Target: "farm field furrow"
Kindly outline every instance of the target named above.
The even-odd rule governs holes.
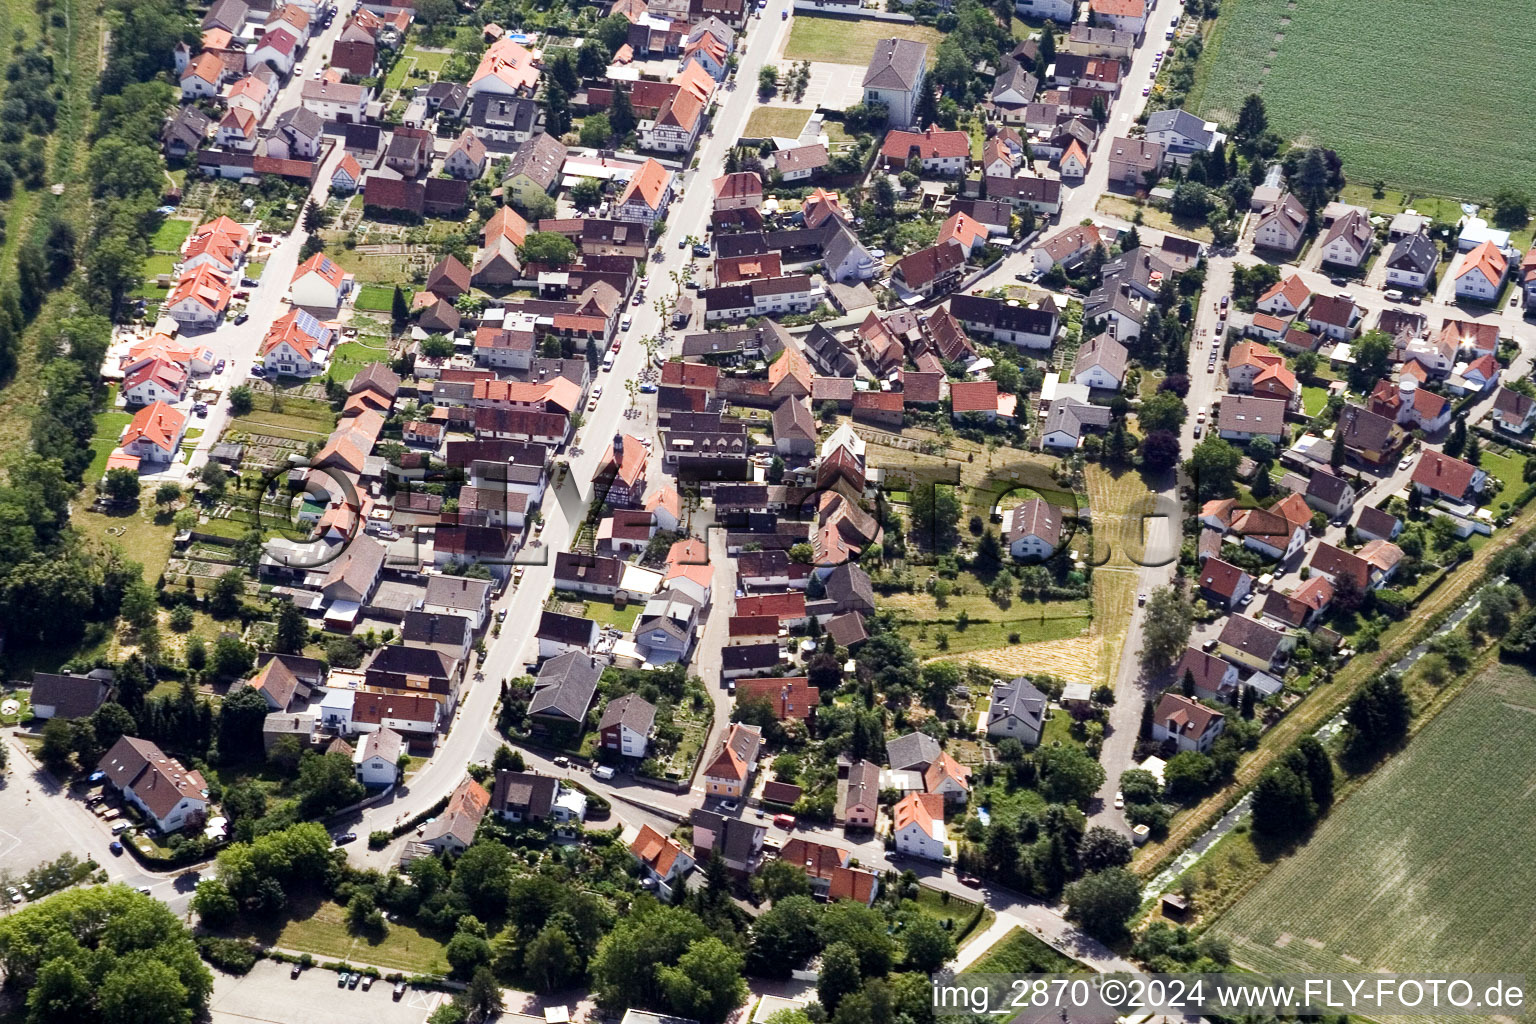
[[[1386,6],[1372,0],[1289,3],[1285,0],[1228,0],[1222,7],[1220,32],[1206,54],[1204,90],[1190,102],[1207,119],[1231,121],[1245,96],[1256,91],[1265,98],[1271,125],[1288,139],[1337,149],[1349,179],[1363,183],[1381,179],[1391,186],[1484,200],[1505,185],[1536,192],[1536,168],[1529,162],[1536,124],[1515,112],[1528,110],[1536,91],[1527,70],[1536,39],[1536,20],[1528,6],[1484,0],[1464,0],[1452,9],[1430,0],[1406,0]]]
[[[1323,822],[1309,844],[1283,861],[1212,928],[1214,934],[1230,942],[1236,962],[1260,970],[1302,972],[1524,971],[1536,957],[1536,933],[1529,925],[1536,907],[1536,826],[1530,804],[1536,797],[1536,767],[1528,753],[1536,748],[1536,677],[1518,668],[1496,665],[1470,684],[1464,693]]]

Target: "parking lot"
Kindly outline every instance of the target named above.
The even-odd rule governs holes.
[[[0,786],[0,873],[18,877],[66,852],[72,852],[84,859],[89,856],[102,857],[108,838],[104,832],[87,832],[78,809],[58,805],[69,798],[59,794],[44,797],[42,785],[33,775],[32,765],[13,744],[9,752],[9,762]],[[0,740],[10,744],[10,737]]]
[[[337,973],[316,968],[304,971],[297,980],[290,977],[290,965],[269,961],[259,961],[247,976],[236,977],[214,971],[214,990],[210,1005],[211,1020],[217,1024],[247,1024],[253,1022],[324,1024],[420,1024],[448,996],[438,992],[410,990],[397,1003],[392,996],[392,985],[377,980],[369,990],[337,988]]]

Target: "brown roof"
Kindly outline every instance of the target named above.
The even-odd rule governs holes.
[[[998,407],[998,384],[994,381],[952,382],[950,388],[952,409],[955,413],[978,412],[996,412]]]
[[[805,720],[810,718],[819,704],[819,688],[808,685],[806,677],[771,677],[739,680],[737,684],[737,701],[767,700],[778,720]]]
[[[838,868],[846,866],[850,858],[849,852],[836,847],[794,837],[784,844],[778,859],[802,868],[810,878],[829,879]]]
[[[1458,499],[1466,494],[1477,471],[1477,467],[1463,461],[1433,450],[1426,450],[1413,470],[1412,483]]]
[[[1209,558],[1201,568],[1199,575],[1199,587],[1228,601],[1233,599],[1238,587],[1249,576],[1244,570],[1219,558]]]
[[[514,810],[532,817],[547,817],[558,794],[559,780],[549,776],[503,769],[496,772],[490,804],[499,812]]]
[[[1179,694],[1165,693],[1160,700],[1154,713],[1155,721],[1165,726],[1171,726],[1180,735],[1195,738],[1203,737],[1214,724],[1223,720],[1223,715]]]
[[[445,810],[433,821],[428,824],[421,838],[425,843],[450,835],[466,846],[473,843],[476,831],[490,805],[491,795],[475,779],[465,779],[453,793]]]
[[[167,757],[155,743],[135,737],[122,736],[98,763],[98,770],[105,772],[110,782],[120,790],[131,787],[136,795],[156,818],[164,818],[184,799],[208,800],[208,785],[199,771],[187,771],[177,760]]]

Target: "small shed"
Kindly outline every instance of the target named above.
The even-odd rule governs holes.
[[[1174,920],[1183,920],[1188,912],[1190,905],[1189,900],[1180,894],[1168,893],[1161,896],[1161,910],[1164,916]]]

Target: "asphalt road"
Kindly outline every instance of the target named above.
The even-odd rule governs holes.
[[[499,679],[521,675],[538,654],[532,636],[553,581],[553,552],[569,550],[592,497],[592,478],[616,431],[633,425],[623,381],[640,377],[647,357],[640,338],[662,334],[663,321],[654,301],[632,308],[633,327],[620,335],[621,343],[612,369],[597,376],[604,390],[595,410],[587,414],[575,447],[581,454],[566,456],[569,470],[546,496],[543,511],[545,524],[537,547],[526,547],[517,559],[524,567],[523,580],[496,600],[495,609],[508,611],[503,628],[478,667],[485,679],[468,683],[451,728],[426,767],[388,801],[365,812],[357,829],[360,835],[415,817],[452,792],[463,778],[467,763],[488,760],[498,742],[493,731]],[[711,131],[698,148],[699,170],[684,173],[667,216],[667,231],[658,243],[664,255],[646,268],[654,294],[659,294],[671,271],[680,270],[692,254],[677,247],[680,239],[704,236],[713,203],[709,181],[723,171],[725,155],[732,141],[740,136],[754,101],[750,84],[724,91]],[[772,0],[764,16],[748,26],[738,81],[754,84],[766,52],[771,52],[789,22],[779,18],[779,9],[788,9],[788,0]],[[349,854],[360,863],[370,858],[360,843]],[[728,704],[717,699],[717,717],[729,714]],[[725,618],[718,606],[710,620]]]

